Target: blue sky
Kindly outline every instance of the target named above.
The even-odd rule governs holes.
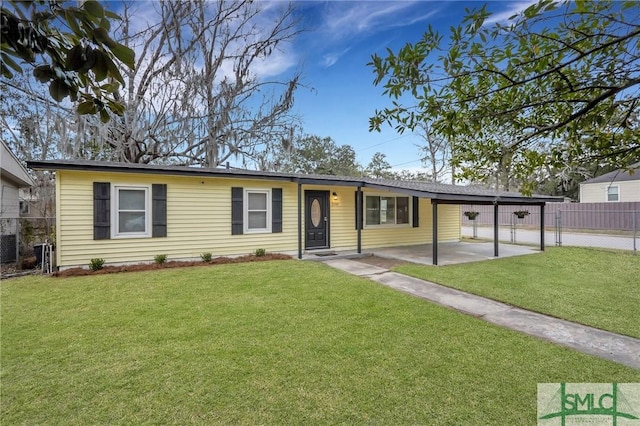
[[[314,2],[301,1],[296,3],[307,31],[298,38],[289,54],[295,55],[299,66],[303,69],[303,82],[307,87],[300,88],[296,96],[294,111],[302,117],[304,132],[324,137],[329,136],[338,144],[349,144],[355,148],[359,162],[365,167],[375,152],[383,152],[394,169],[416,169],[421,167],[419,150],[415,145],[420,143],[419,136],[407,133],[400,135],[388,125],[381,133],[368,131],[369,119],[375,111],[389,104],[390,100],[382,95],[383,88],[373,86],[373,70],[366,65],[374,52],[384,56],[387,48],[397,51],[407,42],[417,42],[430,24],[446,37],[451,26],[460,24],[466,8],[481,7],[484,2],[438,1],[336,1]],[[495,2],[488,2],[488,10],[494,13],[492,20],[503,20],[533,2]]]

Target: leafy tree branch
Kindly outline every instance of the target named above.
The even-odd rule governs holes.
[[[370,130],[379,130],[385,122],[401,132],[414,129],[422,123],[431,123],[433,131],[452,140],[453,159],[464,177],[474,176],[473,168],[486,160],[497,161],[504,155],[494,156],[496,147],[487,142],[506,132],[509,136],[508,143],[503,137],[500,146],[508,146],[513,158],[510,168],[525,191],[529,188],[527,178],[544,165],[548,170],[559,169],[559,159],[575,164],[596,159],[613,166],[624,167],[634,162],[640,152],[638,109],[640,78],[640,26],[640,2],[583,1],[579,2],[542,0],[502,23],[485,24],[490,15],[485,7],[469,11],[461,24],[453,28],[447,40],[430,26],[419,42],[407,44],[397,52],[388,51],[386,56],[373,55],[370,64],[374,72],[374,84],[383,86],[383,93],[391,98],[391,106],[376,111],[370,120]]]
[[[70,6],[63,1],[50,0],[22,1],[10,0],[2,3],[1,14],[2,49],[0,55],[0,70],[4,79],[14,79],[14,73],[22,73],[22,63],[32,67],[34,76],[40,83],[48,84],[50,96],[59,103],[67,98],[78,103],[77,110],[79,114],[98,114],[104,123],[110,119],[109,111],[119,115],[123,113],[124,107],[115,94],[125,82],[117,63],[122,63],[130,69],[134,68],[135,56],[133,50],[113,40],[109,35],[112,21],[119,19],[118,15],[104,9],[99,2],[92,0],[84,1],[80,7]]]

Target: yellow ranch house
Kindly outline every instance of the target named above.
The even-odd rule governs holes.
[[[102,258],[109,264],[119,264],[151,262],[157,254],[166,254],[169,260],[197,260],[203,252],[216,256],[228,256],[248,254],[258,249],[297,256],[331,250],[360,252],[384,247],[433,244],[433,263],[437,265],[437,242],[458,241],[461,236],[460,204],[490,204],[495,206],[495,226],[497,236],[497,212],[500,205],[537,205],[543,213],[545,204],[552,197],[526,197],[516,193],[494,191],[470,187],[411,181],[270,172],[235,169],[201,168],[183,166],[116,163],[80,160],[29,161],[28,166],[33,169],[54,171],[56,175],[56,260],[59,268],[86,266],[92,258]],[[495,256],[499,252],[495,238]]]

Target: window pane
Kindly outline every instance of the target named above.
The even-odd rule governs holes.
[[[145,232],[145,212],[119,212],[119,227],[118,232],[121,233]]]
[[[607,197],[608,201],[618,201],[618,188],[617,186],[615,187],[608,187],[607,190]]]
[[[396,207],[397,217],[396,224],[409,224],[409,197],[397,197],[396,201],[397,205]]]
[[[248,212],[248,229],[267,229],[267,212]]]
[[[395,197],[381,197],[380,206],[380,224],[395,224]]]
[[[311,218],[311,222],[314,228],[315,227],[319,227],[321,222],[321,208],[319,200],[316,198],[312,201],[310,214]]]
[[[366,225],[375,225],[380,224],[380,198],[378,197],[366,196]]]
[[[119,195],[119,210],[145,210],[145,190],[121,189],[118,191]]]
[[[248,210],[267,210],[267,193],[248,193]]]

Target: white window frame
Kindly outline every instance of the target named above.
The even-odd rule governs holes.
[[[620,186],[618,185],[608,185],[605,189],[605,201],[608,202],[619,202],[620,200]],[[609,192],[611,188],[615,188],[616,190],[617,199],[615,200],[609,200]]]
[[[244,188],[243,207],[243,233],[248,234],[271,233],[272,229],[272,198],[271,189],[257,188]],[[249,228],[249,194],[266,194],[266,228]],[[254,210],[258,212],[263,210]]]
[[[364,228],[400,227],[411,227],[413,218],[412,216],[413,208],[412,204],[413,202],[412,197],[410,196],[392,194],[376,193],[368,193],[364,194],[363,207],[364,210],[363,214]],[[373,224],[367,224],[367,217],[366,210],[367,202],[366,197],[390,198],[392,197],[396,199],[395,203],[394,203],[396,210],[394,213],[394,219],[395,223]],[[408,198],[408,219],[407,223],[397,223],[398,214],[397,213],[397,205],[398,207],[397,198]]]
[[[111,190],[111,233],[112,238],[150,238],[152,235],[152,231],[151,227],[152,223],[151,198],[151,185],[114,184],[113,183]],[[119,191],[122,190],[141,190],[145,192],[145,232],[119,232]]]

